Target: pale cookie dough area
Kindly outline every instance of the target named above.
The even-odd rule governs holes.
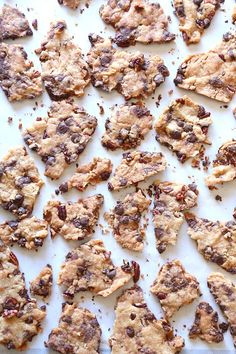
[[[44,298],[48,298],[51,294],[53,278],[53,274],[51,265],[48,264],[43,268],[39,274],[34,280],[30,282],[30,291],[33,296],[38,296]]]

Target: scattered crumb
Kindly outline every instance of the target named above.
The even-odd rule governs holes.
[[[216,201],[220,201],[221,202],[222,201],[222,197],[220,195],[216,195],[215,198]]]
[[[105,111],[104,110],[103,106],[98,103],[97,104],[98,108],[99,106],[99,111],[100,115],[103,115]]]
[[[8,124],[11,124],[13,121],[13,117],[10,117],[9,115],[8,120]]]
[[[35,19],[32,21],[32,25],[35,30],[38,30],[38,23],[37,19]]]
[[[159,94],[156,102],[155,102],[157,109],[159,107],[161,99],[162,99],[162,95],[160,94]]]

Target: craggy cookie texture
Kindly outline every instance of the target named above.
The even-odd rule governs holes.
[[[32,99],[38,96],[42,93],[42,83],[41,76],[40,72],[35,69],[32,61],[28,60],[28,56],[23,47],[19,45],[2,43],[0,45],[0,85],[2,89],[7,97],[9,101],[19,101],[25,99]]]
[[[189,226],[188,233],[191,238],[197,242],[198,249],[200,253],[204,256],[204,258],[217,264],[227,271],[236,274],[236,222],[234,221],[223,222],[217,221],[212,221],[205,219],[199,218],[192,214],[186,212],[186,220]]]
[[[194,43],[198,43],[205,29],[209,27],[214,16],[216,12],[220,7],[220,4],[225,0],[174,0],[175,12],[178,18],[180,23],[179,28],[182,33],[184,41],[188,44]]]
[[[118,201],[114,209],[107,213],[105,213],[105,218],[109,224],[113,231],[114,236],[116,240],[122,247],[135,251],[142,251],[144,244],[145,231],[141,224],[142,213],[146,211],[150,205],[150,201],[144,196],[141,190],[138,191],[134,193],[130,193],[125,197],[123,201]]]
[[[130,53],[115,48],[112,44],[111,39],[104,39],[97,35],[93,34],[88,37],[92,46],[88,55],[88,63],[91,69],[91,81],[94,86],[109,92],[115,89],[124,96],[126,100],[133,98],[145,98],[154,93],[155,89],[164,82],[166,77],[169,76],[169,72],[162,59],[158,55],[150,56],[144,56],[144,54],[140,52]]]
[[[141,101],[136,103],[126,104],[121,105],[117,107],[113,107],[111,117],[106,120],[105,127],[106,130],[102,138],[102,145],[106,148],[111,150],[115,150],[121,148],[125,150],[135,148],[140,145],[146,134],[152,129],[152,125],[153,117],[150,112]]]
[[[54,100],[60,100],[65,99],[71,96],[75,96],[79,97],[84,94],[84,90],[90,81],[88,70],[88,65],[84,59],[80,48],[73,43],[66,32],[66,23],[63,21],[58,21],[52,23],[46,40],[41,44],[41,48],[37,49],[36,52],[39,56],[42,67],[42,79],[50,97]]]
[[[134,287],[126,290],[123,293],[118,299],[115,311],[116,319],[114,324],[113,333],[109,340],[112,351],[110,352],[113,354],[134,354],[139,353],[156,354],[160,353],[165,354],[172,354],[180,352],[184,346],[184,340],[179,336],[174,336],[173,330],[170,325],[165,319],[157,320],[153,313],[149,309],[143,298],[143,292],[141,288],[135,285]]]
[[[180,66],[177,72],[177,75],[174,81],[176,86],[193,91],[216,100],[224,102],[230,102],[235,94],[236,88],[236,33],[226,33],[223,37],[223,41],[213,49],[205,53],[190,55],[186,59]]]
[[[195,184],[191,184],[187,185],[169,182],[156,182],[154,185],[155,192],[154,197],[153,219],[154,229],[156,240],[156,245],[159,253],[163,253],[166,249],[168,245],[175,245],[180,228],[184,220],[184,216],[183,211],[191,208],[197,205],[198,191]]]
[[[156,137],[157,141],[166,146],[171,150],[176,153],[177,158],[183,163],[189,158],[195,158],[205,151],[204,144],[210,144],[208,137],[208,129],[212,121],[210,117],[210,113],[205,111],[204,107],[194,103],[187,95],[172,102],[168,108],[166,108],[156,123],[155,128],[157,134]]]
[[[236,5],[234,5],[232,15],[232,21],[235,25],[236,21]]]
[[[236,287],[229,279],[225,278],[223,274],[219,273],[211,273],[208,278],[208,282],[207,283],[210,290],[216,302],[219,306],[227,320],[229,324],[230,328],[230,332],[233,338],[234,342],[234,346],[236,347]]]
[[[30,215],[32,211],[38,194],[43,183],[39,175],[38,170],[34,163],[33,159],[28,155],[26,149],[23,147],[18,147],[10,150],[4,158],[0,162],[0,205],[6,210],[15,214],[18,218],[22,219]]]
[[[48,264],[48,265],[44,267],[37,277],[32,281],[30,283],[30,290],[31,294],[35,296],[39,296],[43,298],[47,298],[51,293],[53,278],[53,274],[51,265]]]
[[[124,152],[122,160],[119,166],[117,167],[113,176],[108,184],[108,189],[111,191],[115,190],[116,191],[144,180],[149,177],[157,174],[162,171],[166,168],[166,161],[162,153],[156,153],[146,152],[135,151],[131,152],[125,153]]]
[[[62,313],[59,322],[59,326],[53,329],[49,335],[48,340],[45,344],[45,346],[60,353],[64,354],[68,353],[79,354],[96,354],[100,353],[101,329],[95,315],[90,312],[89,310],[80,308],[75,304],[68,304],[64,303],[62,309]]]
[[[139,266],[133,261],[131,266],[127,261],[120,267],[115,266],[110,258],[111,252],[107,251],[104,246],[103,241],[99,240],[93,240],[82,245],[78,248],[73,250],[67,254],[65,262],[61,267],[58,280],[58,284],[64,287],[64,297],[73,298],[75,294],[81,291],[90,291],[94,294],[100,295],[104,297],[107,297],[119,288],[126,284],[133,277],[137,282],[139,275]]]
[[[41,157],[43,162],[45,162],[45,175],[53,179],[57,179],[61,176],[65,169],[69,165],[77,161],[79,156],[84,150],[95,130],[97,125],[97,119],[94,117],[88,114],[71,100],[66,100],[59,102],[54,102],[48,113],[48,118],[44,119],[36,120],[34,124],[26,130],[23,134],[24,139],[26,144]]]
[[[216,158],[213,162],[213,167],[212,174],[208,176],[205,178],[205,182],[208,187],[214,187],[214,185],[222,183],[231,181],[235,179],[236,179],[236,140],[232,140],[225,143],[220,147],[216,156]]]
[[[103,203],[104,199],[101,193],[93,196],[82,199],[80,199],[76,202],[69,202],[63,203],[59,201],[49,201],[44,210],[44,219],[49,223],[52,237],[53,237],[57,234],[59,234],[67,240],[82,240],[88,237],[91,237],[95,226],[97,221],[99,217],[99,211]]]
[[[107,4],[103,5],[100,9],[100,14],[105,23],[113,26],[116,30],[116,34],[114,41],[119,47],[126,47],[130,45],[133,45],[137,42],[148,44],[149,43],[162,43],[169,42],[175,39],[175,35],[168,31],[168,21],[159,3],[151,3],[147,0],[129,0],[125,1],[121,0],[108,0]]]
[[[77,8],[80,4],[81,0],[58,0],[58,2],[61,6],[62,5],[66,6],[72,9],[77,9]]]
[[[5,346],[8,349],[16,349],[20,350],[25,349],[26,344],[31,341],[34,336],[41,332],[41,323],[46,315],[44,311],[38,307],[36,301],[32,299],[30,299],[26,288],[23,274],[20,272],[17,258],[10,250],[7,246],[0,245],[0,325],[0,344]]]
[[[190,274],[186,272],[180,261],[174,260],[163,265],[160,270],[157,278],[151,288],[151,292],[157,296],[160,302],[162,308],[165,314],[166,318],[170,318],[183,306],[192,303],[196,298],[200,296],[199,284],[196,278]]]
[[[26,218],[22,220],[13,220],[0,224],[0,238],[4,244],[9,245],[15,244],[15,243],[21,247],[31,250],[33,249],[37,250],[38,248],[43,246],[44,241],[48,234],[47,223],[43,220],[38,219],[34,216],[32,217]]]

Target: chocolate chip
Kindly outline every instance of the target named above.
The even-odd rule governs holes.
[[[18,226],[18,221],[8,221],[7,223],[10,228],[14,230],[16,230]]]
[[[131,313],[130,315],[130,319],[133,320],[136,318],[136,314],[135,313]]]
[[[57,207],[58,211],[58,216],[61,220],[65,221],[67,216],[66,208],[65,205],[61,205]]]
[[[106,181],[110,176],[111,173],[109,172],[102,172],[100,175],[100,177],[102,181]]]
[[[119,32],[117,32],[115,37],[114,42],[118,45],[116,46],[123,47],[127,47],[135,43],[135,36],[131,33],[133,33],[133,30],[132,29],[125,27],[127,28],[121,28]]]
[[[62,134],[61,135],[66,133],[69,129],[67,125],[63,122],[61,122],[57,127],[56,131],[58,134]]]
[[[116,275],[116,269],[105,269],[103,272],[108,278],[112,280]]]
[[[213,86],[215,88],[220,88],[224,87],[224,84],[222,80],[217,77],[213,77],[213,78],[209,80],[209,84]]]
[[[17,181],[16,185],[21,188],[25,185],[32,183],[32,181],[30,177],[28,176],[24,176],[20,177]]]
[[[176,6],[175,9],[175,11],[178,17],[185,17],[185,13],[184,6],[182,5],[178,6]]]
[[[203,106],[199,105],[199,108],[198,115],[197,115],[199,119],[209,117],[211,115],[210,112],[206,112],[205,108]]]
[[[76,144],[80,143],[81,137],[82,136],[78,133],[74,133],[73,135],[72,133],[71,140],[74,144]]]
[[[119,215],[123,215],[124,213],[124,208],[121,202],[117,202],[117,204],[114,209],[115,214]]]
[[[159,292],[158,291],[157,296],[159,300],[164,300],[167,296],[168,295],[162,292]]]
[[[193,133],[189,135],[187,139],[188,142],[193,143],[197,142],[198,139],[197,138],[195,134]]]
[[[126,328],[126,334],[131,338],[133,338],[135,336],[135,332],[133,328],[129,326],[127,327]]]
[[[174,130],[169,132],[170,137],[176,140],[180,140],[182,136],[181,132],[177,130]]]
[[[140,277],[140,267],[138,263],[134,261],[132,261],[133,270],[134,270],[133,280],[135,283],[138,282],[138,281]]]
[[[121,187],[122,186],[126,186],[128,182],[127,178],[121,177],[119,181]]]
[[[68,184],[69,183],[65,182],[63,183],[59,186],[59,190],[61,193],[65,193],[68,192]]]

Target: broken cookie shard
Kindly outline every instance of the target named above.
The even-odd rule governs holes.
[[[73,298],[75,294],[81,291],[90,291],[94,294],[106,297],[130,281],[133,276],[136,282],[139,275],[135,274],[138,270],[137,263],[134,262],[130,265],[127,261],[120,267],[114,266],[114,265],[111,259],[111,252],[107,251],[104,246],[103,241],[99,240],[92,240],[69,252],[64,263],[61,267],[58,280],[58,284],[64,287],[64,296],[68,298]]]
[[[232,15],[232,23],[235,24],[236,22],[236,5],[234,5]]]
[[[150,56],[145,56],[142,52],[129,53],[115,48],[112,44],[111,39],[105,39],[92,33],[89,37],[92,46],[88,54],[88,61],[91,71],[91,81],[94,86],[109,92],[115,89],[124,96],[126,100],[133,98],[145,98],[151,95],[156,89],[160,85],[164,82],[166,77],[169,76],[169,72],[162,59],[158,55]]]
[[[48,298],[51,294],[53,278],[52,267],[48,263],[48,265],[44,267],[37,277],[32,281],[30,283],[30,291],[33,296],[39,296],[43,298]]]
[[[173,330],[169,323],[165,320],[157,320],[153,313],[149,309],[143,298],[143,292],[141,288],[137,286],[126,290],[118,297],[117,304],[115,309],[116,319],[114,324],[113,333],[109,340],[112,354],[116,354],[157,353],[167,353],[171,354],[180,353],[184,345],[184,340],[179,336],[174,336]]]
[[[117,1],[109,0],[106,4],[101,6],[100,10],[100,14],[105,23],[114,27],[116,34],[114,41],[119,47],[126,47],[130,45],[133,45],[137,42],[146,44],[153,43],[162,43],[169,42],[175,39],[175,35],[168,31],[168,21],[159,3],[151,3],[147,0],[139,0]]]
[[[191,208],[197,205],[198,192],[197,188],[195,184],[191,184],[187,185],[169,182],[156,182],[154,185],[155,192],[154,197],[153,219],[154,229],[156,240],[156,245],[159,253],[163,253],[169,245],[175,245],[179,231],[184,220],[184,215],[183,211]]]
[[[205,53],[190,55],[186,59],[180,66],[177,72],[177,75],[174,81],[176,86],[198,93],[213,99],[227,103],[231,101],[236,91],[236,33],[226,33],[223,37],[223,41],[213,49]]]
[[[61,6],[62,5],[66,6],[74,10],[75,9],[77,9],[80,4],[81,0],[58,0],[58,2]]]

